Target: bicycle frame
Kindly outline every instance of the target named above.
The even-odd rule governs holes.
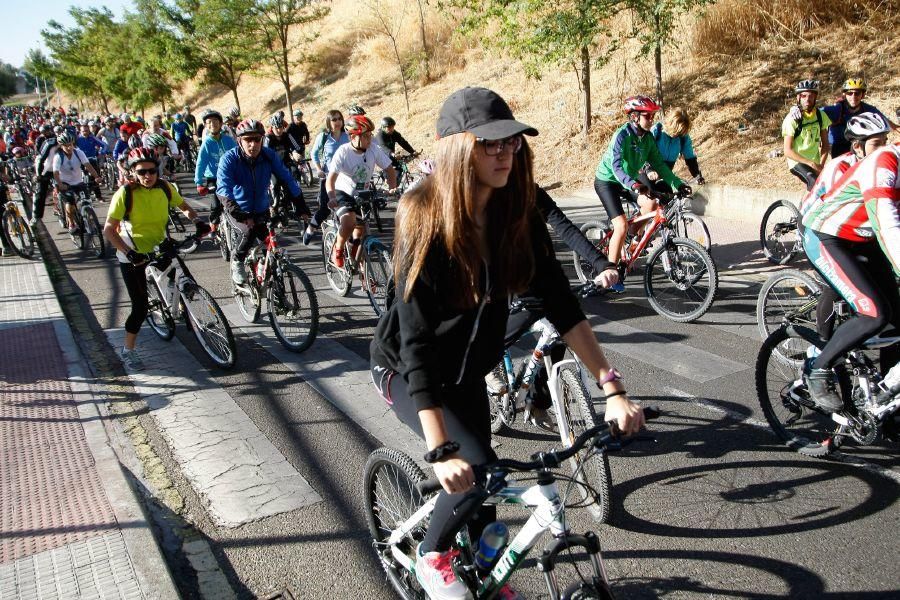
[[[151,263],[146,266],[146,273],[153,278],[161,297],[165,303],[165,308],[169,310],[171,316],[175,321],[181,316],[181,304],[176,301],[181,291],[179,288],[179,283],[184,277],[188,280],[193,281],[192,277],[186,271],[182,260],[180,256],[176,256],[164,270],[161,270]],[[175,285],[168,287],[168,281],[170,278],[170,273],[172,273],[171,279]]]
[[[531,516],[508,544],[492,569],[482,581],[475,598],[489,598],[494,596],[522,563],[544,532],[549,531],[556,540],[584,546],[583,540],[597,539],[591,534],[585,537],[573,536],[565,520],[564,509],[555,478],[548,483],[539,483],[529,487],[506,485],[484,501],[485,505],[515,504],[533,510]],[[432,513],[437,499],[437,494],[431,498],[408,519],[392,532],[388,539],[393,557],[409,571],[415,572],[415,561],[404,553],[396,546]],[[549,564],[542,563],[542,570],[552,600],[559,600],[559,586],[555,575],[551,558]],[[608,582],[598,545],[589,554],[596,577]],[[490,478],[485,487],[491,487]]]

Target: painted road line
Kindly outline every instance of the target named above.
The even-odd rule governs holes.
[[[688,345],[670,340],[663,337],[619,322],[607,320],[597,316],[589,316],[594,331],[601,334],[600,340],[604,348],[699,383],[703,383],[746,370],[749,366]]]
[[[302,477],[225,391],[211,380],[206,370],[176,338],[167,343],[148,331],[141,337],[140,352],[146,369],[129,373],[135,390],[143,397],[182,470],[204,503],[212,519],[220,526],[234,527],[319,502],[323,499]],[[124,329],[106,330],[110,342],[116,350],[123,346]]]

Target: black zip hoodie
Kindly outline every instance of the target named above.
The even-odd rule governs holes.
[[[445,395],[474,384],[483,387],[483,377],[501,360],[509,310],[509,291],[492,284],[497,279],[495,265],[481,272],[482,301],[473,308],[457,308],[449,302],[449,289],[453,284],[451,264],[443,247],[436,243],[426,258],[424,270],[414,285],[410,301],[404,301],[400,295],[394,298],[388,311],[379,322],[370,349],[372,364],[401,373],[408,385],[408,391],[418,410],[441,406]],[[555,255],[544,220],[536,209],[531,216],[531,248],[535,261],[534,276],[528,291],[543,300],[547,319],[563,334],[586,318]]]

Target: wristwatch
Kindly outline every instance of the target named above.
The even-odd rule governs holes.
[[[622,380],[623,378],[620,372],[616,368],[611,368],[606,375],[602,379],[598,380],[597,385],[602,388],[602,386],[609,382]]]

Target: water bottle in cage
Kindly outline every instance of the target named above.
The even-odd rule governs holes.
[[[485,574],[490,571],[499,556],[502,549],[506,544],[508,536],[508,527],[503,523],[498,521],[488,525],[482,533],[475,558],[475,563],[479,571]]]

